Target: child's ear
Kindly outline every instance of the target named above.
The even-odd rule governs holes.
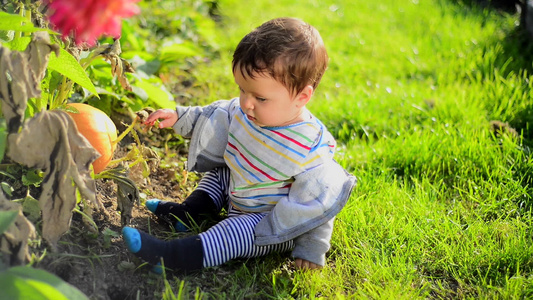
[[[303,90],[297,95],[296,100],[296,101],[300,102],[297,104],[300,106],[304,106],[308,103],[312,96],[314,92],[314,90],[312,86],[310,85],[306,85]]]

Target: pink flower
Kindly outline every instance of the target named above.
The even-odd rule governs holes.
[[[140,0],[45,0],[49,5],[49,20],[53,27],[62,33],[63,37],[71,35],[74,37],[76,44],[86,43],[90,46],[93,46],[98,38],[103,35],[119,38],[121,34],[121,19],[132,16],[139,13],[141,9],[135,4]]]

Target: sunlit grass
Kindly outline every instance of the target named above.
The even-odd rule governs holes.
[[[232,51],[242,36],[266,20],[281,16],[299,17],[315,26],[322,34],[331,58],[330,66],[309,107],[328,126],[341,145],[337,157],[339,162],[358,177],[359,183],[346,207],[338,216],[326,269],[316,272],[285,272],[286,264],[279,261],[273,267],[270,257],[248,262],[246,269],[258,280],[259,288],[274,297],[332,297],[397,299],[430,298],[528,298],[533,296],[533,254],[531,210],[531,189],[533,165],[529,148],[533,134],[530,124],[533,118],[531,59],[532,48],[515,28],[519,17],[444,1],[346,1],[266,1],[245,2],[234,0],[223,0],[219,3],[224,22],[220,30],[220,58],[198,68],[195,75],[207,94],[203,103],[237,96],[230,69]],[[518,136],[493,132],[490,122],[494,120],[506,122],[517,131]],[[251,274],[229,274],[228,281],[249,287]],[[211,294],[228,296],[227,291],[215,290]]]

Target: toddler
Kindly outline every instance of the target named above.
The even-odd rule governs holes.
[[[237,99],[217,101],[205,107],[188,107],[178,106],[176,110],[160,109],[151,114],[144,123],[151,127],[160,119],[159,128],[172,127],[176,133],[190,139],[187,169],[205,173],[196,189],[181,203],[160,201],[156,199],[146,201],[146,208],[162,219],[170,220],[178,231],[184,231],[208,215],[216,215],[225,207],[228,212],[228,217],[199,235],[168,241],[162,241],[134,228],[124,227],[122,233],[129,251],[151,264],[156,265],[163,261],[165,267],[176,270],[193,270],[222,264],[232,259],[263,256],[273,251],[292,251],[296,268],[313,269],[325,266],[325,253],[329,250],[334,218],[346,203],[356,182],[356,178],[347,172],[334,160],[335,140],[322,123],[306,108],[327,67],[328,57],[323,41],[316,29],[303,21],[293,18],[279,18],[264,23],[243,38],[234,52],[232,65],[235,82],[241,92]]]

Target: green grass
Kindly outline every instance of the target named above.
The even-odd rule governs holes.
[[[206,297],[249,298],[313,298],[317,297],[398,299],[429,298],[489,298],[520,299],[533,297],[533,248],[531,184],[533,180],[533,165],[529,146],[533,143],[532,48],[515,26],[518,17],[458,4],[454,1],[401,1],[395,0],[373,1],[348,0],[328,1],[253,1],[221,0],[219,4],[224,23],[218,31],[219,58],[197,68],[194,75],[205,96],[199,103],[237,96],[230,68],[232,51],[242,36],[266,20],[281,16],[299,17],[315,26],[322,34],[331,58],[330,66],[309,107],[330,129],[341,144],[336,158],[359,178],[359,182],[348,204],[337,218],[327,267],[320,271],[294,272],[285,257],[274,256],[230,264],[236,268],[217,284],[201,289]],[[506,122],[520,134],[518,139],[509,134],[495,135],[490,126],[492,120]],[[198,286],[198,279],[187,277],[191,286]]]

